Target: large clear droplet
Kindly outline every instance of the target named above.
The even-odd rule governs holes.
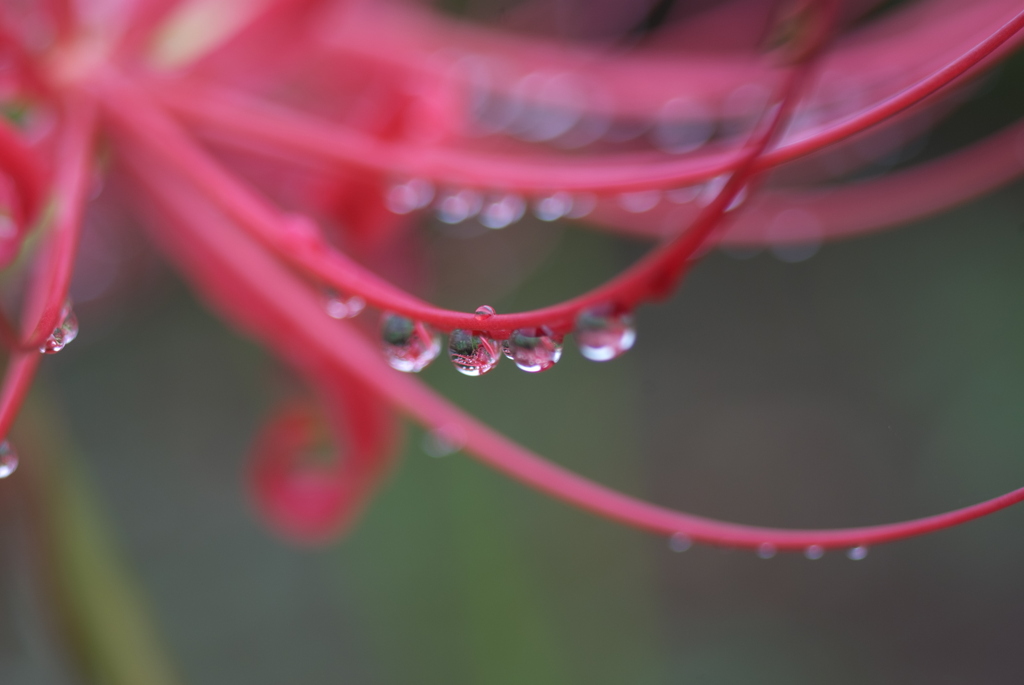
[[[692,202],[698,198],[704,188],[699,185],[695,185],[672,189],[665,191],[665,195],[668,200],[677,204],[686,204]]]
[[[702,207],[710,204],[720,193],[728,181],[730,176],[727,174],[722,174],[711,179],[705,183],[696,199],[697,204]]]
[[[386,202],[389,209],[396,214],[407,214],[413,211],[427,206],[434,197],[434,189],[431,183],[423,179],[413,179],[392,186],[388,192]]]
[[[633,213],[641,213],[649,211],[658,205],[662,196],[661,190],[649,190],[623,193],[618,196],[618,201],[620,206],[627,211]]]
[[[534,213],[537,218],[543,221],[554,221],[567,215],[573,209],[573,201],[572,196],[564,192],[557,192],[550,196],[538,199],[534,204]]]
[[[384,353],[390,366],[398,371],[416,373],[425,368],[438,356],[441,346],[440,335],[425,324],[393,313],[385,313],[381,319],[381,333]]]
[[[531,373],[541,372],[551,368],[561,359],[563,345],[548,328],[524,328],[513,331],[509,338],[503,342],[503,351],[506,356],[513,361],[519,369]]]
[[[713,136],[715,128],[715,116],[704,104],[685,98],[676,98],[667,102],[661,109],[650,133],[651,141],[657,148],[667,153],[678,154],[691,152],[701,147]]]
[[[3,440],[0,444],[0,478],[6,478],[15,472],[19,463],[19,459],[17,454],[7,440]]]
[[[569,218],[581,218],[586,216],[592,212],[595,208],[598,200],[596,195],[592,193],[582,193],[575,195],[572,204],[572,208],[565,214]]]
[[[47,354],[53,354],[59,352],[77,337],[79,331],[79,327],[77,319],[72,309],[70,302],[64,304],[64,306],[61,312],[60,322],[40,348],[40,352]]]
[[[819,545],[810,545],[805,550],[804,554],[807,559],[814,560],[820,559],[824,556],[825,552],[824,548]]]
[[[467,376],[481,376],[495,368],[500,358],[499,346],[493,339],[472,331],[459,329],[452,331],[449,337],[449,356],[456,369]]]
[[[341,320],[342,319],[353,318],[362,312],[366,305],[365,300],[357,295],[346,297],[333,290],[326,290],[324,297],[324,308],[326,313],[332,318]]]
[[[483,205],[481,195],[475,190],[464,189],[460,191],[446,195],[439,200],[436,206],[436,213],[439,220],[449,224],[457,224],[477,215]]]
[[[475,310],[475,314],[474,318],[478,321],[484,321],[488,319],[493,316],[495,312],[494,308],[488,305],[482,305]]]
[[[725,211],[729,212],[733,211],[742,205],[746,201],[748,194],[748,190],[746,186],[743,186],[736,194],[727,207]]]
[[[508,194],[488,202],[480,213],[479,218],[480,223],[489,229],[501,229],[520,220],[525,212],[525,201],[516,194]]]
[[[762,559],[769,559],[775,556],[777,552],[777,548],[774,544],[767,542],[760,544],[757,551],[757,556]]]
[[[593,361],[606,361],[616,358],[633,347],[636,337],[632,314],[626,312],[616,313],[609,307],[598,307],[582,311],[577,318],[574,333],[577,344],[584,357]]]
[[[847,552],[847,557],[852,560],[864,560],[868,554],[868,547],[862,545],[851,548]]]

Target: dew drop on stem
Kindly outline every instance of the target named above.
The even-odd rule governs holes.
[[[79,324],[69,301],[63,306],[58,325],[40,347],[40,352],[46,354],[54,354],[60,351],[77,337],[79,330]]]
[[[518,221],[523,217],[525,210],[525,201],[516,194],[507,194],[487,202],[480,213],[478,219],[483,226],[492,229],[502,229]]]
[[[573,201],[572,196],[564,192],[557,192],[549,196],[537,199],[534,203],[533,208],[534,215],[540,220],[548,222],[554,221],[563,217],[570,213],[573,208]]]
[[[0,478],[7,478],[15,472],[19,463],[19,459],[17,454],[7,440],[3,440],[0,444]]]
[[[865,559],[868,553],[868,547],[861,545],[849,549],[846,554],[849,559],[857,561]]]
[[[483,204],[480,194],[475,190],[464,189],[444,196],[436,203],[435,207],[437,218],[444,223],[457,224],[477,215]]]
[[[338,320],[352,318],[358,315],[364,310],[366,303],[364,299],[356,295],[346,297],[333,290],[326,290],[324,296],[324,307],[325,311],[330,317]]]
[[[581,193],[574,196],[571,208],[566,212],[565,216],[569,218],[581,218],[586,216],[592,212],[597,204],[597,196],[592,193]]]
[[[810,545],[805,550],[804,554],[807,559],[814,560],[820,559],[824,556],[825,552],[824,548],[819,545]]]
[[[632,314],[627,312],[616,312],[608,306],[586,309],[577,316],[574,334],[578,348],[583,356],[593,361],[607,361],[616,358],[633,347],[636,335]]]
[[[684,533],[674,533],[669,539],[669,547],[671,551],[679,553],[687,551],[692,547],[693,543],[692,539]]]
[[[520,370],[530,373],[537,373],[552,368],[561,358],[563,346],[561,341],[556,338],[548,328],[524,328],[513,331],[508,339],[503,342],[503,351],[506,357],[512,360]]]
[[[393,313],[385,313],[381,318],[381,335],[384,354],[391,367],[402,372],[416,373],[424,369],[439,355],[441,344],[440,335],[425,324]]]
[[[618,204],[625,210],[632,213],[643,213],[652,209],[658,205],[662,196],[661,190],[654,190],[648,190],[624,193],[618,195]]]
[[[459,329],[452,331],[449,337],[449,356],[456,369],[465,375],[473,377],[484,375],[494,369],[501,357],[497,342],[490,338],[477,332]]]
[[[423,179],[411,179],[411,180],[393,185],[388,191],[386,198],[386,204],[393,213],[403,215],[425,207],[430,203],[434,196],[434,189],[431,183]]]

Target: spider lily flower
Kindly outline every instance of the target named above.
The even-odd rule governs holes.
[[[738,0],[696,13],[670,3],[668,14],[618,18],[642,29],[630,50],[609,46],[605,29],[571,42],[460,21],[402,2],[263,0],[229,5],[211,0],[138,0],[130,4],[44,0],[0,11],[0,44],[11,65],[5,77],[5,97],[54,122],[41,136],[11,121],[0,123],[0,192],[5,202],[0,259],[32,258],[17,325],[2,318],[0,333],[10,352],[0,395],[0,433],[7,434],[44,351],[57,351],[75,336],[67,289],[99,149],[110,147],[111,167],[130,188],[153,241],[224,320],[261,342],[303,378],[316,402],[286,403],[256,439],[249,484],[269,525],[297,541],[330,541],[350,526],[391,465],[398,413],[412,419],[516,480],[604,517],[669,537],[675,550],[696,542],[751,549],[764,556],[796,549],[815,559],[830,548],[852,548],[859,559],[867,546],[939,530],[1024,500],[1024,489],[949,513],[895,524],[836,530],[783,530],[721,522],[640,501],[553,465],[468,415],[410,375],[449,353],[457,369],[470,376],[485,374],[506,355],[523,371],[556,373],[563,343],[572,338],[587,358],[606,362],[628,351],[636,335],[631,312],[674,292],[698,258],[712,246],[803,246],[890,227],[952,206],[1008,182],[1024,169],[1024,125],[1016,124],[949,155],[867,180],[856,180],[850,149],[867,145],[883,156],[894,129],[919,132],[947,110],[962,83],[1009,54],[1023,39],[1024,15],[1017,2],[930,0],[858,24],[872,2]],[[429,211],[448,224],[476,221],[489,230],[512,230],[528,210],[540,221],[576,220],[654,242],[648,254],[611,280],[566,301],[526,312],[454,311],[437,307],[382,276],[399,243]],[[518,17],[535,16],[542,6],[524,2]],[[824,191],[821,169],[835,170]]]

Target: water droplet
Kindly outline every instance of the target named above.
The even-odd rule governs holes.
[[[66,302],[62,310],[60,317],[60,322],[40,348],[40,352],[47,354],[53,354],[60,351],[77,337],[79,331],[79,327],[77,319],[72,309],[70,302]]]
[[[771,252],[780,260],[789,263],[796,263],[804,261],[815,255],[822,246],[824,234],[821,224],[816,215],[804,209],[795,208],[781,211],[766,227],[766,237],[772,243]]]
[[[613,143],[626,143],[635,140],[646,133],[650,127],[650,123],[645,119],[638,120],[626,119],[615,120],[611,121],[603,136],[606,141]]]
[[[711,179],[704,184],[697,198],[697,204],[702,207],[710,204],[720,193],[727,183],[729,178],[729,174],[722,174]]]
[[[574,333],[577,344],[584,357],[593,361],[607,361],[618,357],[633,346],[636,336],[632,315],[628,313],[615,313],[609,306],[586,309],[577,316]]]
[[[437,458],[448,456],[462,449],[466,440],[464,432],[460,426],[451,424],[430,431],[423,437],[422,448],[429,456]]]
[[[852,560],[861,560],[865,559],[868,553],[868,547],[862,545],[851,548],[847,552],[847,557]]]
[[[696,185],[666,190],[665,194],[668,200],[677,204],[687,204],[696,200],[704,188],[700,185]]]
[[[713,115],[704,104],[685,98],[676,98],[667,102],[658,113],[658,119],[650,133],[651,142],[659,149],[669,154],[682,154],[696,150],[709,140],[713,134],[716,126]]]
[[[327,314],[332,318],[341,320],[342,319],[353,318],[362,312],[366,305],[365,301],[362,297],[355,295],[346,298],[332,289],[325,290],[324,303],[324,308]]]
[[[597,196],[592,193],[582,193],[575,196],[573,200],[571,209],[564,215],[570,218],[581,218],[588,215],[596,207],[597,201]]]
[[[761,544],[758,548],[757,552],[757,556],[762,559],[769,559],[775,556],[777,552],[777,548],[774,544],[766,542]]]
[[[466,189],[453,193],[447,194],[439,200],[436,206],[437,218],[444,223],[453,224],[460,223],[478,214],[483,204],[480,194],[473,190]]]
[[[480,223],[488,228],[495,229],[501,229],[520,220],[525,212],[525,201],[516,194],[507,194],[491,201],[486,204],[479,216]]]
[[[542,72],[534,72],[521,79],[513,90],[522,97],[524,105],[510,128],[513,134],[526,141],[535,142],[547,141],[566,134],[578,123],[582,116],[585,99],[584,87],[579,78],[570,73],[553,74]]]
[[[7,478],[15,472],[19,463],[19,459],[17,454],[7,440],[3,440],[0,444],[0,478]]]
[[[393,313],[384,313],[381,318],[381,333],[384,353],[390,366],[397,370],[405,372],[418,372],[425,368],[439,355],[441,344],[440,335],[425,324]]]
[[[513,361],[519,369],[531,373],[544,371],[554,366],[561,359],[563,344],[545,327],[540,328],[524,328],[513,331],[509,338],[503,342],[503,351],[506,356]]]
[[[661,190],[648,190],[636,192],[623,193],[618,196],[618,201],[621,207],[627,211],[633,213],[642,213],[651,210],[660,202],[661,196]]]
[[[745,186],[739,190],[726,208],[725,212],[731,212],[743,204],[747,198],[748,194],[747,186]]]
[[[492,339],[476,332],[460,329],[452,331],[449,337],[449,356],[456,369],[467,376],[481,376],[495,368],[501,357],[498,344]]]
[[[671,551],[679,553],[684,552],[691,548],[693,544],[692,539],[684,533],[678,532],[670,536],[668,544]]]
[[[719,127],[719,134],[722,139],[729,139],[746,134],[755,126],[760,114],[768,104],[771,96],[771,90],[761,84],[753,83],[747,83],[736,88],[728,94],[722,103]]]
[[[543,221],[554,221],[563,217],[570,213],[573,208],[573,199],[568,193],[562,192],[557,192],[550,196],[538,199],[534,204],[534,213],[537,218]]]
[[[824,548],[819,545],[810,545],[805,550],[804,554],[807,559],[814,560],[820,559],[824,556],[825,552]]]
[[[494,308],[488,305],[482,305],[475,310],[475,319],[478,321],[483,321],[488,319],[495,314]]]
[[[430,203],[434,195],[434,189],[431,183],[423,179],[413,179],[392,186],[388,192],[386,202],[389,209],[396,214],[406,214],[426,206]]]

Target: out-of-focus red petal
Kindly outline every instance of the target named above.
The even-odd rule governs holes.
[[[394,451],[396,424],[390,409],[358,382],[334,373],[324,404],[330,415],[334,455],[327,463],[317,462],[315,451],[321,444],[326,430],[321,411],[309,404],[291,403],[280,408],[258,436],[250,465],[249,481],[250,491],[259,512],[273,530],[294,541],[309,544],[320,544],[331,541],[346,531],[357,517],[380,479],[387,471]]]

